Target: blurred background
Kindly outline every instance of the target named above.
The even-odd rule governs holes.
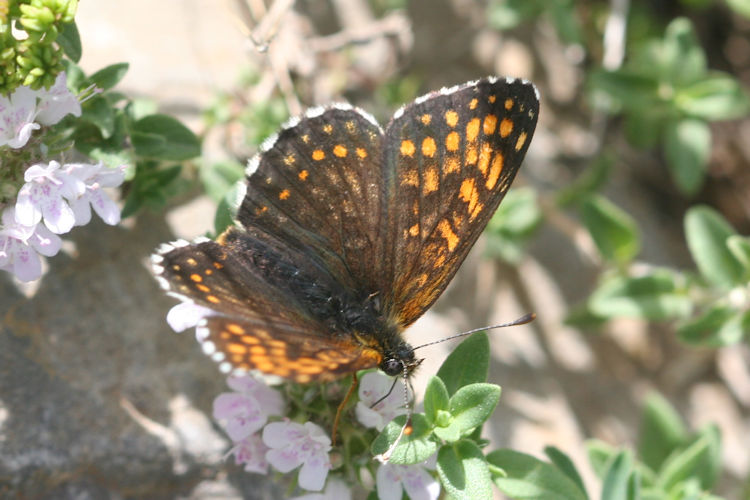
[[[626,448],[656,471],[670,453],[700,435],[718,436],[721,467],[710,470],[702,486],[726,498],[750,499],[750,370],[749,327],[750,227],[750,123],[746,90],[750,83],[750,3],[740,0],[629,1],[511,0],[165,0],[81,2],[76,20],[84,48],[79,66],[88,74],[116,62],[129,62],[129,70],[117,89],[143,105],[177,117],[202,139],[202,157],[152,173],[159,185],[133,181],[122,196],[127,218],[119,228],[84,229],[68,242],[67,256],[54,259],[40,285],[21,289],[0,275],[3,322],[7,331],[0,360],[7,374],[0,397],[17,417],[0,429],[15,444],[7,449],[19,476],[3,490],[35,498],[281,498],[274,486],[221,460],[228,443],[210,422],[211,399],[226,388],[213,362],[203,357],[191,334],[173,335],[162,319],[173,302],[164,297],[144,265],[150,252],[160,242],[215,233],[227,220],[227,194],[260,143],[284,121],[311,106],[346,100],[374,114],[384,126],[395,109],[424,93],[488,75],[506,75],[533,80],[541,92],[541,116],[533,142],[511,192],[443,297],[406,335],[413,345],[536,311],[534,324],[492,332],[490,382],[503,386],[501,402],[485,432],[494,447],[507,447],[541,457],[546,444],[556,446],[572,456],[591,492],[598,492],[597,462],[612,449]],[[454,344],[431,346],[414,385],[418,395]]]

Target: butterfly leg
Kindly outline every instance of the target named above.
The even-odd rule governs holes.
[[[358,378],[356,372],[352,372],[352,383],[345,396],[341,403],[339,404],[334,421],[332,432],[332,445],[335,446],[338,427],[341,415],[345,407],[352,395],[358,384]]]

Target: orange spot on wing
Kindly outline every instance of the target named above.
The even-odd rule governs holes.
[[[466,163],[468,164],[472,164],[472,165],[476,163],[478,158],[478,154],[477,147],[475,143],[473,143],[467,148],[466,155]]]
[[[288,189],[283,189],[279,194],[279,199],[281,200],[285,200],[289,198],[290,197],[290,193]]]
[[[493,150],[491,145],[487,142],[483,142],[481,148],[479,159],[478,167],[482,174],[486,175],[489,164],[492,154]]]
[[[432,137],[426,137],[422,143],[422,152],[424,156],[432,158],[436,151],[436,143]]]
[[[468,210],[471,214],[476,207],[478,203],[479,193],[476,187],[474,178],[466,178],[462,183],[459,192],[459,198],[464,202],[468,203]]]
[[[448,246],[449,251],[453,251],[459,243],[459,239],[455,233],[452,229],[448,220],[443,219],[438,223],[437,228],[440,233],[441,237],[445,239]]]
[[[504,157],[502,153],[498,151],[493,159],[489,174],[486,181],[485,185],[488,190],[492,190],[495,186],[503,169],[504,163]]]
[[[400,151],[402,155],[412,157],[416,149],[413,142],[409,140],[403,140],[400,147]]]
[[[231,323],[227,325],[227,330],[234,334],[239,335],[244,334],[245,332],[244,328],[243,328],[239,325],[232,323]]]
[[[449,133],[446,137],[445,143],[447,151],[456,151],[459,149],[460,137],[457,132],[454,131]]]
[[[438,190],[439,184],[439,177],[438,172],[436,168],[432,167],[425,170],[424,174],[423,195],[426,195],[430,193]]]
[[[495,96],[497,95],[490,95],[488,98],[488,102],[491,103],[497,102],[496,101],[497,97]]]
[[[247,347],[241,344],[235,343],[230,343],[226,344],[226,346],[227,351],[234,354],[238,354],[242,355],[247,353],[248,349]]]
[[[294,155],[293,154],[289,154],[283,159],[284,163],[288,166],[290,166],[294,163],[296,159]]]
[[[319,161],[324,159],[325,158],[325,154],[322,150],[318,149],[313,151],[312,155],[312,159],[316,161]]]
[[[310,173],[306,170],[303,170],[299,172],[298,177],[300,180],[304,181],[308,178],[309,174]]]
[[[323,127],[323,131],[327,134],[331,134],[333,130],[333,126],[330,124],[325,124]]]
[[[515,146],[515,150],[518,151],[524,146],[527,137],[527,133],[522,131],[518,138]]]
[[[513,123],[510,119],[506,118],[504,118],[501,122],[499,132],[501,137],[504,138],[506,137],[512,132],[513,128]]]
[[[472,110],[476,109],[476,108],[478,104],[478,99],[476,98],[474,98],[470,101],[469,108]]]
[[[509,98],[507,98],[504,103],[504,106],[506,110],[510,110],[513,106],[514,102],[513,99]]]
[[[409,228],[409,234],[412,236],[416,237],[419,233],[419,225],[417,224],[415,224]]]
[[[190,279],[195,282],[202,282],[203,280],[202,276],[201,276],[198,274],[194,273],[190,275]]]
[[[472,142],[477,139],[480,127],[480,122],[479,118],[474,118],[468,122],[466,128],[466,141]]]
[[[497,116],[490,114],[485,117],[483,125],[483,130],[485,135],[492,135],[495,131],[497,123]]]
[[[460,163],[457,157],[451,156],[445,159],[443,166],[444,172],[447,174],[459,171],[460,169]]]
[[[334,155],[340,158],[342,158],[346,157],[347,153],[347,148],[342,145],[339,144],[334,147],[333,151]]]
[[[431,115],[429,114],[423,114],[420,118],[421,122],[425,125],[429,125],[431,121]]]
[[[367,157],[367,152],[365,149],[361,148],[356,148],[356,153],[359,158],[363,159]]]
[[[211,289],[207,286],[201,283],[202,284],[196,284],[196,288],[205,293],[208,293],[210,290]]]
[[[451,127],[455,127],[456,126],[458,122],[459,116],[457,112],[453,110],[447,110],[444,115],[446,123]]]
[[[221,302],[220,299],[213,295],[208,295],[204,298],[206,298],[206,300],[212,303],[216,304],[220,302]]]

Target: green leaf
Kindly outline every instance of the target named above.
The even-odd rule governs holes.
[[[497,385],[485,383],[474,383],[460,388],[456,392],[450,399],[449,406],[449,411],[454,416],[453,421],[458,427],[462,433],[469,431],[479,426],[485,422],[493,412],[499,401],[501,392],[501,388]]]
[[[603,478],[609,463],[619,451],[618,449],[601,440],[592,439],[586,442],[586,448],[590,463],[594,471],[599,478]]]
[[[449,495],[456,500],[491,500],[493,496],[491,479],[488,465],[479,447],[473,441],[463,440],[454,444],[441,447],[438,453],[437,466],[437,471],[442,484]]]
[[[659,143],[662,137],[662,132],[665,126],[665,121],[670,114],[665,109],[659,108],[638,109],[625,116],[624,123],[624,129],[626,137],[629,143],[635,147],[645,150],[655,148]]]
[[[75,63],[79,63],[82,53],[82,47],[79,32],[75,23],[75,22],[63,24],[56,41],[68,58]]]
[[[492,479],[497,487],[507,496],[514,499],[543,500],[586,500],[587,496],[582,488],[566,474],[556,467],[532,456],[508,449],[502,449],[491,452],[487,457],[487,461],[494,466],[499,467],[505,472],[505,476],[497,476]]]
[[[129,63],[118,63],[106,67],[96,72],[89,77],[89,80],[102,90],[107,90],[114,87],[118,83],[120,82],[127,72],[129,67]]]
[[[447,410],[449,406],[449,395],[444,383],[439,377],[431,376],[426,387],[424,397],[424,403],[425,415],[429,423],[434,425],[436,423],[439,410]]]
[[[166,115],[157,114],[148,116],[135,122],[131,133],[131,137],[136,153],[142,157],[166,160],[181,161],[195,157],[200,154],[200,144],[197,137],[186,127],[174,118]]]
[[[115,130],[116,122],[116,111],[109,104],[105,98],[99,95],[88,100],[82,108],[82,114],[81,119],[89,122],[95,125],[100,131],[103,138],[106,139],[111,137]]]
[[[419,463],[425,461],[437,451],[437,443],[431,439],[431,427],[424,415],[414,413],[412,417],[412,434],[404,435],[390,458],[390,463],[405,465]],[[406,416],[402,415],[392,420],[381,432],[372,443],[371,450],[374,455],[384,454],[397,439],[406,420]]]
[[[593,106],[610,112],[619,111],[621,107],[629,111],[636,110],[652,109],[662,105],[662,100],[659,96],[659,83],[654,76],[641,74],[627,69],[623,69],[615,71],[596,70],[591,72],[588,81]]]
[[[650,275],[635,278],[620,276],[611,278],[601,285],[590,297],[588,301],[588,307],[594,314],[604,317],[636,317],[654,320],[660,320],[684,317],[690,314],[692,307],[692,302],[685,292],[678,290],[675,281],[675,275],[669,270],[656,270]]]
[[[688,116],[709,121],[720,120],[726,120],[744,117],[750,112],[750,100],[739,82],[731,75],[720,72],[713,72],[708,76],[678,90],[674,98],[675,105],[681,112]]]
[[[677,332],[680,339],[688,344],[713,347],[732,345],[740,341],[748,330],[750,323],[750,312],[739,312],[735,309],[726,305],[720,304],[712,307],[702,315],[678,325]]]
[[[713,437],[707,434],[700,436],[689,446],[680,453],[672,455],[663,465],[658,474],[657,485],[667,492],[676,485],[692,476],[700,475],[702,466],[711,461],[712,447],[715,443],[712,443]]]
[[[621,451],[610,460],[605,471],[602,484],[602,492],[601,496],[602,500],[629,500],[632,496],[628,493],[631,490],[630,479],[632,473],[634,472],[632,458],[629,452],[625,451]]]
[[[744,272],[743,266],[737,260],[727,246],[727,239],[736,233],[733,229],[717,211],[707,206],[697,206],[688,210],[684,223],[687,242],[690,252],[702,276],[708,281],[716,285],[728,288],[742,283]]]
[[[711,132],[708,124],[701,120],[688,118],[668,123],[665,133],[664,151],[673,178],[680,191],[689,195],[697,193],[703,183],[711,150]]]
[[[633,219],[625,212],[601,196],[593,196],[584,201],[581,207],[582,221],[590,233],[600,253],[605,260],[622,264],[626,263],[636,256],[640,249],[640,244],[637,225]]]
[[[641,422],[638,450],[639,457],[647,466],[654,470],[658,470],[669,455],[687,439],[687,431],[679,415],[673,408],[668,401],[656,393],[651,393],[645,400]]]
[[[748,276],[750,273],[750,238],[737,235],[732,235],[726,240],[727,247],[735,258],[745,269],[745,277],[742,281],[747,281]]]
[[[449,394],[454,394],[459,388],[469,384],[485,382],[487,378],[489,366],[489,342],[485,332],[477,332],[460,343],[446,359],[438,371],[437,376],[444,382]]]
[[[481,426],[492,413],[499,400],[501,390],[499,386],[485,383],[475,383],[460,388],[450,399],[448,425],[436,425],[433,431],[438,438],[447,442],[454,442],[469,434],[475,429]]]
[[[706,71],[706,60],[704,52],[697,40],[691,22],[686,18],[676,18],[667,26],[661,50],[662,61],[665,71],[664,76],[668,81],[678,85],[692,82],[701,77]]]
[[[584,483],[573,462],[569,456],[556,447],[552,446],[546,446],[544,450],[545,453],[552,463],[554,465],[570,479],[574,482],[587,499],[588,497]]]

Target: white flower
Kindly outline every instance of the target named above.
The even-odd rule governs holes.
[[[325,489],[322,493],[311,493],[296,497],[289,500],[351,500],[351,491],[343,481],[336,479],[330,479]]]
[[[33,281],[41,277],[41,264],[38,253],[47,256],[53,256],[58,252],[61,246],[61,239],[42,225],[25,226],[18,223],[15,214],[15,209],[7,206],[2,215],[2,225],[0,225],[0,269],[13,273],[18,279],[25,282]]]
[[[277,391],[266,386],[264,382],[249,375],[239,377],[231,375],[227,381],[228,385],[237,392],[223,393],[216,397],[213,403],[213,416],[222,426],[234,443],[238,442],[253,434],[265,425],[270,415],[282,415],[284,406],[281,396]]]
[[[364,426],[381,430],[395,417],[406,413],[404,406],[404,389],[403,382],[398,378],[394,387],[394,379],[379,372],[369,372],[363,376],[359,386],[359,401],[356,406],[355,411],[357,418]]]
[[[440,493],[440,483],[428,473],[426,467],[430,464],[434,467],[435,456],[424,463],[411,465],[398,465],[384,462],[378,469],[376,475],[376,486],[379,500],[401,500],[404,490],[411,500],[436,500]]]
[[[81,106],[76,95],[70,92],[67,87],[67,79],[64,71],[57,75],[55,83],[48,90],[43,88],[36,92],[38,99],[36,121],[47,126],[57,124],[66,114],[72,114],[77,117],[81,116]]]
[[[264,457],[269,448],[263,443],[262,438],[259,434],[254,434],[244,438],[240,441],[231,449],[229,453],[235,455],[235,462],[239,465],[244,465],[244,471],[253,472],[261,474],[267,474],[268,470],[268,463]]]
[[[89,164],[68,164],[64,167],[67,173],[81,182],[84,187],[83,191],[75,199],[70,199],[75,218],[76,225],[84,225],[89,223],[91,218],[91,206],[104,222],[110,225],[116,225],[120,220],[120,211],[116,203],[105,194],[102,188],[119,186],[124,181],[124,165],[113,169],[105,167],[101,162],[95,165]]]
[[[263,430],[263,441],[270,449],[266,455],[267,461],[282,473],[286,473],[302,465],[297,481],[301,488],[312,491],[320,491],[323,487],[329,470],[331,466],[328,454],[331,448],[331,441],[320,427],[308,421],[304,425],[288,421],[269,423]]]
[[[84,191],[85,187],[82,182],[72,177],[62,169],[60,163],[52,160],[48,165],[42,164],[33,165],[26,170],[24,174],[25,183],[19,192],[17,198],[15,216],[18,223],[27,226],[35,226],[43,217],[45,226],[57,234],[68,233],[75,223],[75,214],[65,199],[74,199]]]
[[[43,125],[52,125],[58,122],[69,113],[75,116],[81,116],[81,107],[77,97],[68,90],[66,84],[66,75],[63,71],[57,77],[53,86],[48,90],[43,88],[35,91],[25,86],[18,87],[9,97],[0,96],[0,146],[7,145],[12,148],[20,148],[26,145],[33,131],[38,129]]]
[[[8,97],[0,96],[0,146],[7,145],[12,148],[20,148],[26,145],[33,131],[40,128],[39,124],[35,123],[36,107],[36,93],[27,87],[19,87]]]

